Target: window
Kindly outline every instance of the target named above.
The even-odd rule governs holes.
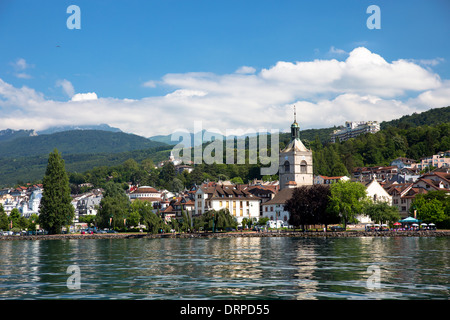
[[[290,165],[289,161],[286,160],[284,163],[284,171],[286,172],[290,172]]]
[[[307,165],[306,161],[303,160],[300,165],[300,170],[301,168],[300,172],[303,173],[307,173]]]

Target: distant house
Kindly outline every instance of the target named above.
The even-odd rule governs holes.
[[[175,170],[176,174],[180,174],[184,172],[185,171],[189,173],[191,173],[193,171],[193,167],[189,165],[180,164],[175,166]]]
[[[139,200],[144,201],[150,201],[152,204],[156,202],[160,202],[162,200],[161,193],[161,192],[150,186],[141,186],[131,191],[128,195],[131,201]]]
[[[188,217],[192,217],[194,214],[195,205],[194,201],[188,198],[184,197],[176,197],[170,201],[168,206],[164,210],[160,211],[163,217],[167,222],[174,218],[180,219],[183,218],[183,211]]]
[[[416,161],[413,159],[411,159],[403,157],[399,157],[391,162],[390,165],[391,166],[396,166],[400,169],[406,168],[415,169],[417,165]]]
[[[382,181],[391,179],[399,173],[398,167],[394,166],[377,166],[373,167],[357,167],[353,169],[352,175],[355,180],[362,181],[368,181],[372,180],[374,175],[375,175],[377,179]]]
[[[314,184],[330,184],[335,183],[339,181],[346,181],[350,180],[350,178],[346,176],[341,176],[331,177],[320,175],[318,175],[314,177]]]
[[[440,168],[450,168],[450,151],[446,151],[444,152],[439,152],[438,154],[426,157],[420,159],[420,163],[417,165],[418,169],[423,170],[431,167]]]
[[[287,225],[289,220],[290,215],[289,212],[284,209],[284,206],[289,199],[291,199],[296,186],[297,185],[289,184],[293,187],[287,187],[281,190],[276,194],[274,198],[262,204],[262,216],[274,221],[278,220],[282,220]]]

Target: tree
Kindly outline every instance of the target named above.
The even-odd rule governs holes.
[[[235,177],[231,179],[230,182],[234,183],[235,184],[244,184],[244,183],[241,177]]]
[[[431,191],[426,194],[420,194],[416,196],[411,206],[412,213],[415,207],[417,211],[417,217],[427,223],[435,223],[437,227],[442,228],[446,228],[450,227],[450,197],[446,191],[442,190],[434,190],[436,191]]]
[[[74,216],[74,208],[72,204],[72,199],[70,193],[69,181],[65,167],[65,163],[57,149],[55,148],[54,150],[49,156],[47,168],[43,180],[43,192],[40,204],[40,222],[43,228],[47,230],[49,234],[60,234],[62,226],[72,223]]]
[[[356,217],[363,212],[364,200],[366,197],[366,190],[364,186],[358,182],[340,181],[331,185],[331,194],[329,198],[330,200],[327,210],[331,213],[338,214],[341,218],[342,222],[346,228],[347,223],[356,223],[357,221]]]
[[[378,201],[374,202],[372,201],[368,201],[364,203],[364,211],[366,215],[370,217],[370,219],[376,223],[382,224],[385,223],[394,223],[400,219],[400,215],[397,207],[389,205],[387,202],[382,201]]]
[[[96,217],[96,215],[84,215],[79,217],[79,222],[87,223],[89,227],[90,226],[93,224]]]
[[[162,168],[159,175],[160,181],[161,179],[163,183],[172,181],[176,176],[175,167],[173,163],[171,162],[167,162]]]
[[[202,228],[205,230],[223,230],[227,228],[237,228],[237,222],[229,212],[228,209],[220,209],[219,211],[211,210],[206,212],[199,217],[194,218],[194,228],[198,229]]]
[[[152,204],[148,201],[134,201],[131,206],[133,212],[139,213],[143,223],[147,226],[147,231],[154,234],[158,233],[161,229],[167,231],[168,227],[163,220],[159,215],[154,213]]]
[[[327,208],[329,203],[330,187],[326,185],[314,185],[310,186],[303,186],[295,189],[291,198],[286,203],[284,207],[290,213],[289,224],[296,226],[302,226],[304,231],[306,225],[315,224],[323,224],[327,225],[336,222],[337,218],[332,212],[327,212]]]
[[[2,204],[0,204],[0,230],[7,230],[10,228],[9,219],[4,209]]]
[[[104,195],[100,203],[100,209],[98,213],[98,222],[101,227],[109,227],[111,222],[112,228],[120,228],[124,227],[124,219],[128,218],[130,206],[130,202],[128,197],[123,189],[120,184],[112,182],[108,182],[105,186],[105,190]]]
[[[12,227],[21,230],[27,229],[29,225],[29,220],[22,216],[17,208],[13,208],[11,212],[9,218],[11,222],[12,220]]]
[[[264,226],[268,223],[266,222],[269,221],[269,218],[267,217],[260,217],[257,224],[260,226]]]
[[[39,216],[37,214],[33,213],[30,217],[29,219],[29,223],[28,230],[35,231],[36,231],[36,225],[39,224]]]

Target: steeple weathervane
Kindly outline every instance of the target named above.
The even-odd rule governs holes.
[[[296,107],[294,104],[294,121],[296,124]]]

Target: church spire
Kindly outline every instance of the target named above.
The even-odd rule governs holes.
[[[294,104],[294,121],[296,124],[296,107]]]
[[[298,124],[296,120],[296,108],[294,104],[294,121],[292,125],[291,126],[291,141],[295,140],[300,139],[299,130],[300,129]]]

